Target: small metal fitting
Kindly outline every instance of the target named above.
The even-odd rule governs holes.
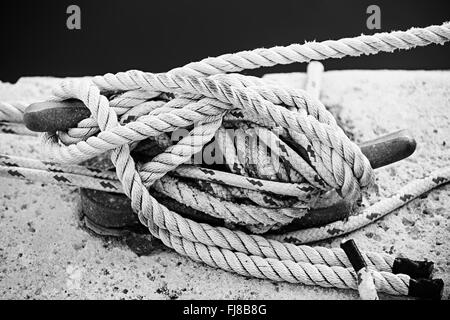
[[[357,279],[358,291],[362,300],[379,300],[371,270],[368,268],[366,263],[362,255],[353,239],[341,242],[341,247],[346,254],[357,275]]]
[[[409,284],[409,290],[408,295],[419,298],[429,300],[441,300],[443,292],[444,287],[444,283],[442,279],[415,279],[411,278]]]
[[[397,257],[394,261],[392,271],[395,274],[406,274],[415,279],[431,279],[431,275],[433,271],[434,267],[434,263],[430,261],[420,261],[412,260],[407,258],[403,258]]]

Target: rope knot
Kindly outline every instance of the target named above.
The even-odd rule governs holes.
[[[89,80],[63,82],[55,92],[56,99],[80,99],[91,110],[91,118],[81,121],[77,127],[58,134],[61,142],[68,145],[56,145],[58,159],[68,162],[79,162],[113,149],[113,164],[121,159],[130,175],[124,175],[124,168],[116,170],[127,194],[131,196],[132,186],[139,175],[140,184],[148,188],[171,171],[188,162],[196,154],[201,151],[212,140],[223,156],[228,170],[235,175],[234,179],[246,179],[249,183],[264,185],[267,180],[308,185],[312,193],[319,194],[334,188],[344,197],[355,197],[360,189],[371,182],[372,170],[368,161],[357,146],[351,142],[337,125],[334,118],[319,100],[302,90],[280,87],[257,78],[235,74],[200,75],[167,73],[155,74],[134,70],[114,75],[97,76]],[[133,150],[137,143],[145,139],[158,140],[163,151],[137,169],[132,160],[129,145]],[[167,135],[179,129],[188,129],[188,134],[176,143]],[[308,207],[308,202],[316,197],[299,197],[298,207]],[[258,130],[251,131],[257,142],[253,144],[249,143],[249,127]],[[235,130],[231,138],[224,128]],[[276,203],[274,199],[266,197],[265,201]],[[128,177],[128,181],[122,181],[121,177]],[[137,211],[143,209],[137,206]]]
[[[264,48],[209,58],[160,74],[147,73],[136,70],[100,76],[81,82],[64,82],[55,92],[55,99],[77,98],[91,111],[91,117],[78,123],[77,127],[45,136],[57,158],[64,162],[79,162],[109,151],[119,180],[141,222],[147,226],[151,234],[179,253],[210,265],[247,276],[307,284],[316,284],[326,287],[357,288],[356,274],[347,268],[351,265],[341,251],[318,247],[298,246],[264,237],[222,227],[215,227],[186,218],[185,211],[198,210],[225,221],[226,226],[245,226],[256,233],[278,228],[306,214],[314,196],[335,188],[343,197],[352,197],[372,182],[373,172],[369,162],[358,147],[351,142],[319,100],[305,91],[286,88],[252,77],[231,73],[266,66],[359,55],[445,42],[450,39],[450,23],[437,26],[316,43],[295,44],[285,47]],[[420,182],[407,186],[395,195],[371,206],[360,216],[352,216],[346,221],[337,221],[323,227],[300,230],[294,238],[301,243],[315,241],[347,233],[375,220],[420,194],[448,181],[448,169],[438,172]],[[411,294],[411,279],[407,274],[390,274],[393,258],[367,252],[367,263],[376,265],[379,271],[373,273],[373,283],[378,290],[393,294]],[[192,158],[209,147],[212,141],[217,144],[225,161],[220,167],[186,165]],[[183,206],[170,210],[155,199],[156,193],[172,199]],[[179,129],[187,129],[188,133],[177,142],[168,135]],[[144,154],[145,163],[135,164],[131,151]],[[258,143],[250,143],[249,135],[257,135]],[[443,285],[439,282],[435,289],[441,290]],[[271,153],[267,153],[263,146],[269,147]],[[237,130],[230,135],[229,128]]]

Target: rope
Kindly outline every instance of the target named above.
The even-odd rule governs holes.
[[[261,236],[196,222],[166,208],[151,195],[149,190],[155,190],[189,206],[238,225],[249,226],[251,231],[262,232],[278,228],[305,214],[316,196],[335,188],[341,196],[353,201],[359,197],[361,189],[370,186],[373,180],[373,169],[357,145],[350,141],[318,98],[319,92],[317,78],[307,85],[307,91],[279,87],[256,78],[228,73],[274,65],[393,51],[397,49],[408,49],[433,43],[442,44],[450,39],[450,23],[437,26],[330,41],[308,43],[228,54],[192,63],[165,73],[155,74],[134,70],[79,80],[64,81],[55,91],[53,99],[62,100],[73,98],[81,100],[91,112],[91,116],[66,132],[46,133],[44,139],[52,155],[61,162],[77,163],[110,151],[117,177],[72,165],[60,166],[57,172],[74,184],[85,183],[101,186],[108,183],[127,195],[141,222],[148,227],[152,235],[177,252],[198,261],[246,276],[326,287],[357,289],[356,275],[342,250],[285,243],[274,239],[294,241],[301,244],[345,234],[370,223],[433,188],[450,180],[450,170],[442,169],[421,180],[415,181],[393,195],[345,221],[340,221],[318,228],[302,230],[279,236]],[[409,275],[392,273],[392,257],[365,252],[369,266],[374,267],[374,283],[378,291],[399,295],[408,295],[410,279]],[[35,172],[34,178],[50,176],[58,165],[2,156],[0,173],[26,178]],[[211,140],[218,142],[230,173],[184,164],[206,149]],[[164,150],[145,164],[136,164],[130,152],[142,140],[154,142]],[[248,137],[240,131],[233,142],[225,131],[226,127],[242,129],[244,133],[254,130],[259,142],[252,146]],[[184,128],[190,133],[174,144],[164,138],[166,134]],[[246,197],[258,205],[234,204],[232,199]],[[290,201],[276,197],[290,195],[296,201],[286,208],[278,207]],[[178,178],[190,176],[204,182],[189,184]],[[304,160],[292,143],[306,151],[310,162]],[[267,192],[271,201],[262,207]],[[273,152],[269,155],[264,152],[263,145]],[[89,177],[83,181],[75,179]]]
[[[114,173],[77,165],[64,165],[45,161],[5,155],[0,155],[0,175],[30,180],[70,185],[110,192],[121,192],[121,185]],[[337,248],[313,247],[302,245],[295,245],[291,243],[305,243],[317,241],[318,239],[302,237],[300,233],[305,234],[309,231],[323,229],[333,230],[335,226],[331,224],[324,227],[289,233],[281,235],[268,237],[274,240],[289,240],[289,243],[269,241],[275,250],[267,256],[282,258],[288,260],[307,262],[313,264],[324,264],[330,266],[352,267],[342,250]],[[438,186],[449,182],[450,173],[447,169],[446,177],[435,173],[424,179],[426,183],[421,180],[413,181],[389,198],[375,204],[363,211],[359,216],[367,219],[360,227],[367,225],[383,217],[373,213],[377,211],[390,212],[408,203],[424,193]],[[391,271],[394,258],[384,253],[367,252],[363,255],[373,268],[382,271]],[[163,192],[166,176],[153,186],[157,192]],[[323,238],[329,238],[344,234],[329,232]],[[386,202],[390,203],[389,209],[376,210],[380,208],[387,208]],[[78,180],[72,180],[73,176],[77,176]],[[446,173],[442,169],[440,173]],[[355,230],[347,230],[347,233]],[[265,239],[260,237],[258,241]]]
[[[22,123],[23,121],[23,114],[26,108],[30,104],[29,102],[21,101],[11,101],[7,102],[0,102],[0,121],[10,122],[15,123]]]

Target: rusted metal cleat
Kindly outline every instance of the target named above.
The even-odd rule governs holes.
[[[34,103],[28,106],[23,116],[24,124],[29,130],[37,132],[52,132],[60,130],[65,130],[68,128],[72,127],[84,119],[88,118],[90,115],[89,109],[85,107],[84,103],[82,101],[74,99],[62,101],[53,101]]]
[[[81,189],[83,217],[88,228],[100,235],[122,236],[131,232],[139,234],[143,230],[136,215],[132,211],[129,199],[124,195],[95,190]],[[72,100],[68,100],[60,102],[47,102],[31,104],[26,110],[24,116],[25,125],[31,130],[43,132],[50,131],[65,130],[76,126],[78,122],[90,116],[89,110],[80,101]],[[379,168],[406,158],[412,154],[416,147],[416,142],[410,133],[406,130],[401,130],[360,144],[361,151],[368,159],[374,169]],[[277,233],[321,226],[348,217],[352,209],[352,205],[344,200],[342,200],[329,207],[313,209],[305,216],[273,232]],[[200,222],[205,222],[214,225],[223,225],[223,220],[212,217],[162,195],[152,193],[158,201],[170,209],[181,213],[185,216]],[[298,152],[305,160],[309,162],[306,151],[299,146],[295,146]],[[90,160],[89,166],[95,166],[96,162],[110,160],[98,159]],[[145,154],[139,154],[138,150],[134,155],[139,158],[145,158]],[[108,168],[113,168],[111,163]]]

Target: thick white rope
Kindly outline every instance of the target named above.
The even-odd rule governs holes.
[[[78,135],[67,134],[66,145],[57,144],[54,136],[47,136],[58,159],[64,162],[80,162],[112,149],[111,158],[124,191],[130,197],[133,209],[152,234],[180,253],[207,264],[244,275],[290,282],[342,288],[356,288],[356,279],[353,270],[322,260],[309,263],[314,253],[309,252],[303,260],[298,257],[300,247],[220,227],[216,228],[187,219],[159,204],[149,193],[148,188],[162,181],[164,175],[189,159],[209,141],[220,126],[220,120],[225,113],[233,114],[238,108],[243,115],[288,132],[295,140],[311,147],[320,167],[315,167],[317,179],[325,182],[325,188],[336,188],[345,196],[351,198],[358,194],[360,189],[371,184],[373,172],[368,161],[356,145],[348,139],[318,99],[302,90],[287,89],[265,84],[253,78],[219,73],[234,72],[246,69],[350,55],[354,56],[398,49],[407,49],[432,43],[443,43],[450,39],[450,23],[444,25],[339,40],[241,52],[203,60],[163,74],[154,74],[135,71],[94,77],[91,81],[65,81],[55,93],[55,99],[75,98],[84,102],[93,116],[78,125]],[[145,165],[146,171],[138,171],[130,152],[129,144],[194,125],[189,136],[180,143],[169,147],[162,156],[157,156]],[[404,191],[410,193],[401,195],[376,207],[380,212],[371,212],[363,217],[371,221],[404,204],[415,194],[449,181],[449,172],[444,170]],[[373,273],[377,290],[393,294],[408,294],[409,276],[382,271]],[[120,124],[118,116],[125,114],[132,108],[162,94],[174,94],[175,98],[158,106],[154,110],[139,116],[133,121]],[[337,231],[328,233],[328,238],[362,226],[364,222],[360,216]],[[323,231],[319,230],[319,235],[303,233],[302,242],[323,237]],[[111,91],[119,95],[110,102],[104,94]],[[307,168],[299,165],[298,169],[307,180]],[[296,157],[287,151],[287,157]],[[114,99],[119,101],[112,107]],[[200,144],[195,137],[202,138]]]
[[[121,186],[115,174],[109,171],[102,171],[97,169],[74,165],[65,165],[19,157],[0,155],[0,176],[11,177],[51,183],[58,183],[77,186],[111,192],[120,192]],[[342,250],[338,248],[312,247],[301,245],[294,245],[290,243],[306,243],[316,241],[321,238],[309,238],[302,234],[303,230],[276,236],[272,235],[270,239],[283,240],[289,240],[289,243],[271,242],[276,250],[268,256],[277,257],[289,260],[308,262],[312,264],[325,264],[329,266],[337,266],[350,267],[348,260]],[[386,214],[406,204],[432,189],[450,181],[450,175],[449,168],[435,172],[423,179],[413,181],[390,197],[377,203],[366,209],[356,217],[361,222],[359,228],[382,218],[381,212]],[[382,271],[390,271],[394,258],[386,254],[369,252],[364,254],[366,260],[376,269]],[[313,229],[305,229],[304,235],[316,231],[323,237],[322,239],[343,235],[344,233],[334,232],[336,224],[332,223],[328,225]],[[162,178],[155,186],[165,183],[166,178]],[[347,229],[346,233],[357,230],[353,225],[352,230]],[[341,230],[346,230],[345,224],[340,226]],[[156,191],[163,191],[157,187]],[[112,190],[111,185],[117,188]],[[32,171],[32,175],[27,174]],[[76,180],[71,179],[76,176]]]

